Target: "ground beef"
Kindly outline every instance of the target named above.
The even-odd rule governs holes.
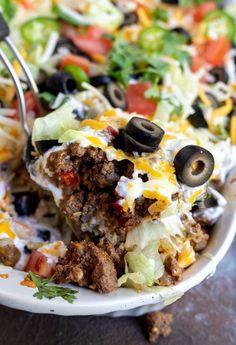
[[[183,216],[182,219],[182,221],[185,227],[186,231],[186,235],[195,251],[199,252],[206,248],[207,244],[208,244],[209,236],[206,231],[202,228],[200,224],[190,220],[185,216]]]
[[[176,284],[176,283],[182,279],[182,277],[183,269],[179,266],[178,262],[174,256],[172,255],[168,256],[167,256],[164,262],[165,270],[165,271],[163,275],[160,279],[159,283],[163,286],[168,286]]]
[[[19,260],[21,255],[19,250],[18,249],[11,240],[7,239],[1,239],[0,242],[0,262],[5,265],[8,266],[14,267]]]
[[[60,258],[56,266],[56,271],[54,277],[55,282],[60,283],[75,283],[81,286],[85,286],[102,293],[108,293],[116,289],[117,285],[117,274],[112,260],[107,253],[107,252],[98,247],[93,242],[80,241],[82,242],[71,242],[64,257]]]
[[[113,246],[111,242],[110,242],[105,239],[104,239],[100,241],[98,245],[99,247],[100,248],[107,252],[107,253],[112,260],[115,266],[117,272],[117,276],[119,277],[124,274],[125,268],[125,264],[124,260],[125,250],[123,245],[117,248]]]
[[[118,203],[118,197],[115,191],[116,186],[121,176],[132,177],[134,168],[133,163],[127,160],[119,161],[108,161],[105,153],[101,149],[92,147],[85,148],[81,148],[78,142],[69,145],[66,149],[51,153],[48,159],[47,166],[49,173],[54,183],[63,189],[63,198],[60,204],[60,208],[79,239],[84,237],[83,233],[88,233],[90,238],[98,237],[98,240],[105,237],[110,242],[116,246],[125,241],[127,231],[137,226],[142,222],[144,217],[149,215],[148,208],[155,200],[140,198],[136,200],[134,213],[128,212],[123,212],[122,208]],[[60,178],[61,172],[75,172],[78,176],[76,183],[72,186],[65,186]]]
[[[152,343],[156,342],[160,335],[166,337],[170,335],[172,331],[171,326],[172,321],[173,323],[173,316],[171,313],[156,312],[147,314],[146,319],[148,331],[148,336],[149,342],[153,342]]]
[[[187,238],[190,239],[190,242],[194,249],[194,250],[198,252],[201,251],[206,248],[209,238],[209,236],[205,230],[203,229],[202,229],[201,225],[197,223],[190,228],[187,234]]]

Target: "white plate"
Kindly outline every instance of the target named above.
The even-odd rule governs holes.
[[[26,273],[0,266],[0,274],[5,273],[9,273],[9,278],[6,279],[0,278],[0,303],[7,306],[36,313],[52,313],[62,315],[96,315],[112,313],[112,316],[140,315],[150,311],[163,309],[165,302],[170,303],[179,298],[182,294],[200,283],[207,277],[214,273],[217,265],[225,255],[233,240],[236,230],[236,168],[234,168],[225,185],[223,193],[226,198],[228,203],[224,213],[212,232],[209,244],[205,251],[199,258],[195,264],[185,271],[182,281],[171,289],[166,289],[167,297],[163,298],[163,293],[137,292],[133,290],[125,288],[119,288],[117,291],[107,295],[102,295],[84,288],[78,288],[78,293],[77,298],[72,305],[60,298],[49,300],[45,299],[39,300],[33,296],[36,290],[20,285]]]

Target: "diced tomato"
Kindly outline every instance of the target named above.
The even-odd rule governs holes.
[[[80,34],[72,38],[73,43],[82,51],[90,55],[97,54],[103,55],[107,55],[110,50],[112,46],[112,41],[109,39],[102,37],[99,38],[90,36],[86,34]]]
[[[210,1],[209,1],[194,7],[192,10],[192,14],[195,22],[199,22],[203,20],[206,15],[210,12],[216,9],[217,7],[216,2]]]
[[[30,10],[36,9],[35,8],[35,3],[34,5],[31,1],[27,0],[17,0],[18,3],[22,5],[25,9]]]
[[[192,58],[191,68],[193,72],[196,72],[202,67],[206,64],[206,61],[199,55],[197,55]]]
[[[60,64],[60,68],[62,69],[67,66],[69,65],[73,65],[78,66],[83,69],[85,73],[89,74],[90,67],[91,65],[90,61],[86,58],[84,57],[71,54],[68,54],[61,60]]]
[[[78,175],[77,173],[73,171],[68,171],[70,172],[61,172],[60,177],[60,178],[63,183],[64,184],[69,187],[71,187],[77,184],[78,182]]]
[[[118,131],[114,128],[112,126],[108,126],[107,129],[107,130],[110,134],[111,135],[114,137],[116,137],[118,135]]]
[[[124,211],[122,207],[118,202],[119,201],[117,201],[113,203],[112,206],[115,211],[120,214],[123,214],[124,212]]]
[[[76,47],[87,54],[91,56],[95,54],[106,55],[110,50],[112,46],[112,41],[104,36],[105,33],[107,33],[107,30],[103,28],[95,26],[90,26],[85,33],[81,33],[76,29],[72,26],[64,23],[62,23],[61,30],[62,35],[72,40]]]
[[[100,38],[105,35],[103,34],[110,33],[107,30],[107,29],[101,27],[95,26],[91,26],[88,28],[87,35],[90,37],[96,38]]]
[[[127,92],[128,112],[135,112],[139,114],[146,115],[152,115],[156,109],[157,104],[154,100],[148,99],[145,98],[144,94],[147,89],[151,86],[150,83],[139,83],[137,84],[129,84]]]
[[[34,113],[36,117],[39,112],[39,111],[36,99],[35,98],[31,91],[27,91],[24,95],[25,98],[26,108],[27,113]],[[14,117],[15,119],[19,119],[18,102],[17,98],[16,100],[13,101],[12,106],[15,110],[16,108],[16,113]]]
[[[24,269],[24,271],[28,272],[31,271],[36,274],[40,276],[40,277],[47,278],[52,276],[54,272],[54,267],[48,263],[47,258],[45,255],[40,252],[36,250],[32,252]]]
[[[204,46],[204,49],[201,55],[202,58],[210,64],[214,66],[220,66],[224,64],[224,60],[226,55],[229,51],[231,46],[230,42],[224,37],[223,37],[216,40],[212,40],[207,42]]]

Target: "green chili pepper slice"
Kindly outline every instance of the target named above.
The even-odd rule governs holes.
[[[87,74],[83,71],[83,69],[78,66],[72,65],[67,65],[64,69],[65,72],[67,72],[72,75],[76,82],[78,88],[81,89],[81,84],[84,82],[89,82],[89,78]]]
[[[140,34],[138,39],[138,43],[140,47],[147,51],[159,51],[162,49],[164,42],[164,37],[167,32],[167,31],[159,26],[153,26],[143,30]]]
[[[29,20],[22,25],[20,30],[22,36],[27,42],[32,43],[46,43],[49,37],[52,32],[59,32],[60,29],[58,21],[52,18],[39,16]]]
[[[218,38],[219,37],[226,37],[231,41],[233,41],[235,36],[235,22],[233,18],[227,13],[224,11],[219,9],[211,12],[206,16],[204,20],[205,28],[205,34],[209,36],[214,38],[214,37]]]

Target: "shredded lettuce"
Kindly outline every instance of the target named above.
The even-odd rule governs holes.
[[[72,24],[77,25],[100,25],[110,30],[115,30],[120,26],[123,21],[123,15],[121,11],[115,6],[114,6],[110,0],[89,0],[88,12],[86,14],[81,14],[75,11],[69,7],[63,4],[57,4],[55,7],[55,11],[58,16],[62,19]]]
[[[158,251],[159,245],[161,239],[166,239],[174,249],[179,250],[179,249],[173,239],[176,236],[182,237],[184,228],[179,216],[178,201],[174,201],[166,210],[161,213],[161,218],[157,221],[147,221],[137,228],[134,229],[128,233],[125,245],[128,250],[131,250],[125,255],[126,269],[126,274],[121,277],[118,282],[119,286],[123,285],[130,286],[148,286],[148,287],[153,286],[164,273],[164,266]]]
[[[150,244],[141,251],[137,250],[129,252],[125,255],[126,269],[126,274],[121,277],[118,282],[119,286],[126,284],[133,284],[138,285],[151,286],[163,275],[164,271],[164,266],[158,252],[158,245],[159,247],[158,241]]]
[[[44,140],[55,140],[59,139],[61,135],[70,129],[79,129],[79,123],[80,123],[76,117],[79,110],[82,106],[81,104],[73,99],[69,99],[68,101],[59,108],[45,117],[37,118],[34,123],[32,135],[32,142],[34,146],[35,141]]]
[[[168,121],[172,115],[185,119],[193,112],[192,105],[197,97],[198,93],[198,76],[192,73],[186,63],[182,69],[180,65],[176,65],[174,62],[170,67],[164,78],[164,85],[162,89],[161,96],[161,100],[157,108],[156,112],[154,116],[154,120],[157,119],[160,121]]]
[[[142,250],[146,246],[154,241],[158,241],[162,239],[167,239],[173,247],[176,247],[172,239],[177,235],[182,237],[184,228],[182,223],[180,219],[179,210],[179,205],[177,201],[175,201],[164,211],[162,212],[160,217],[158,221],[145,221],[138,227],[128,232],[125,245],[128,250],[137,247]]]

